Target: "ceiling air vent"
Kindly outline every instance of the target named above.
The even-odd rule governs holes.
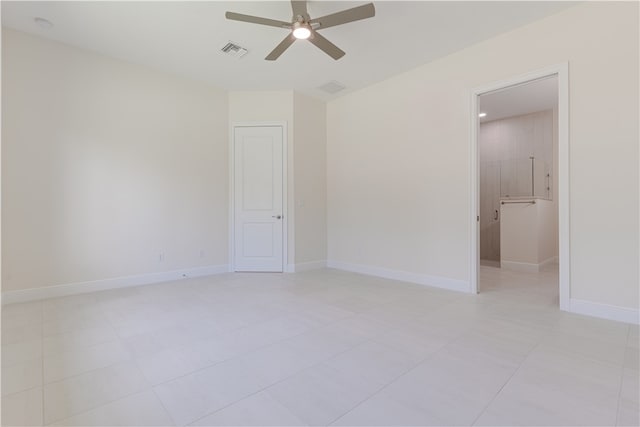
[[[347,87],[341,83],[337,81],[331,81],[318,87],[318,89],[319,89],[330,94],[334,94],[339,92],[345,89]]]
[[[230,41],[229,41],[221,48],[221,52],[222,52],[228,55],[236,58],[240,58],[245,55],[248,51],[248,50]]]

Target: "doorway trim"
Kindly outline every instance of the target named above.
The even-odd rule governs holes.
[[[286,121],[268,121],[264,122],[233,122],[230,127],[229,144],[229,246],[229,271],[234,273],[236,268],[235,257],[235,162],[235,129],[242,127],[280,127],[282,130],[283,145],[282,154],[282,166],[283,170],[282,179],[282,194],[283,246],[282,273],[287,272],[288,260],[288,233],[289,217],[288,206],[289,202],[288,187],[288,172],[289,166],[288,157],[288,125]]]
[[[470,104],[471,108],[470,165],[470,244],[470,293],[478,293],[479,273],[479,235],[480,231],[479,222],[479,153],[478,146],[479,124],[478,116],[479,110],[478,105],[479,95],[519,85],[543,78],[557,76],[558,80],[558,211],[559,255],[559,301],[560,309],[564,311],[570,311],[570,228],[569,149],[569,100],[568,61],[558,64],[475,88],[471,92]]]

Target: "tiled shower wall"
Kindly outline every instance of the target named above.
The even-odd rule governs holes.
[[[480,171],[480,258],[484,260],[499,261],[500,257],[500,197],[531,195],[531,156],[535,157],[535,171],[534,184],[536,197],[554,199],[556,184],[555,175],[557,159],[554,159],[556,148],[554,109],[481,123],[479,137]]]

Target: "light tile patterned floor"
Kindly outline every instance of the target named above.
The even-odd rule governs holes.
[[[481,267],[481,293],[476,296],[333,270],[322,270],[291,274],[231,274],[6,306],[2,313],[2,425],[549,425],[639,425],[638,327],[559,312],[556,270],[535,274],[510,272],[490,267]]]

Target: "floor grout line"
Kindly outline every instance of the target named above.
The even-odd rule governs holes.
[[[386,384],[383,385],[377,390],[367,397],[356,404],[350,409],[335,418],[326,425],[331,426],[337,421],[363,404],[368,401],[383,390],[396,381],[401,377],[418,367],[424,361],[420,361],[420,362],[402,372],[393,379]]]
[[[52,421],[46,425],[48,426],[58,422],[66,420],[75,417],[120,400],[148,390],[153,390],[153,386],[148,381],[141,371],[133,358],[129,358],[129,359],[117,362],[104,367],[94,369],[53,382],[48,383],[47,385],[65,381],[70,378],[75,378],[85,374],[94,372],[112,367],[124,362],[132,361],[136,370],[138,370],[141,377],[146,385],[145,389],[138,390],[134,392],[127,393],[119,397],[86,409],[80,412],[70,414],[68,417]],[[124,346],[125,344],[121,342],[121,338],[117,336],[117,340]],[[110,321],[106,319],[110,326],[112,326]],[[43,410],[44,408],[44,395],[43,397]],[[43,417],[43,426],[45,421]],[[43,394],[44,392],[44,384],[43,386]]]
[[[342,351],[330,356],[328,359],[321,361],[307,367],[301,369],[259,390],[220,408],[188,423],[188,425],[191,425],[202,419],[214,414],[241,401],[269,389],[303,372],[318,366],[343,354],[355,348],[360,345],[363,345],[369,342],[375,342],[373,338],[369,338]],[[277,343],[285,341],[291,338],[294,338],[308,332],[317,330],[338,323],[343,320],[360,316],[360,313],[356,313],[352,316],[346,317],[312,329],[313,330],[302,332],[302,333],[277,342]],[[287,406],[280,402],[287,410],[291,412]],[[260,348],[261,350],[273,344],[270,344]],[[253,351],[243,354],[244,357]],[[172,380],[166,381],[171,383]]]
[[[90,407],[85,410],[71,414],[65,418],[54,420],[47,424],[43,424],[43,426],[50,426],[56,423],[63,421],[82,415],[91,411],[102,407],[118,401],[146,391],[152,390],[152,387],[147,387],[147,388],[135,391],[135,392],[128,393],[122,396],[97,405]]]
[[[317,330],[334,324],[347,318],[337,320],[303,331],[299,333],[264,345],[232,356],[212,363],[206,366],[194,370],[174,378],[155,384],[150,383],[144,374],[140,372],[142,377],[150,388],[154,389],[156,387],[204,370],[239,357],[243,357],[249,354],[304,334],[305,333]],[[76,374],[71,375],[57,380],[46,383],[44,381],[44,357],[42,358],[43,368],[43,382],[42,386],[43,392],[43,413],[44,411],[44,389],[46,385],[58,383],[84,375],[115,366],[122,363],[132,362],[139,371],[138,360],[130,352],[126,344],[122,340],[124,339],[118,336],[113,341],[120,342],[127,351],[130,357],[104,366],[92,369]],[[91,344],[93,345],[81,347],[83,349],[90,348],[100,344]],[[190,344],[182,344],[171,348],[185,347]],[[105,403],[106,404],[111,403],[127,396],[122,397]],[[28,390],[33,389],[39,386],[28,388]],[[196,341],[204,341],[206,339]]]
[[[413,366],[393,379],[393,380],[386,384],[366,399],[365,399],[343,414],[335,419],[327,425],[331,425],[341,418],[354,410],[358,407],[378,394],[396,382],[401,378],[413,371],[419,367],[424,363],[442,351],[453,341],[443,344],[440,348],[426,356]]]
[[[305,331],[299,333],[258,347],[220,360],[215,362],[211,364],[165,381],[159,383],[154,385],[152,383],[152,387],[157,387],[185,377],[190,375],[207,369],[215,366],[232,360],[236,358],[244,357],[250,354],[261,350],[273,345],[278,344],[293,338],[297,337],[306,333],[314,331],[328,325],[324,325],[322,326]],[[333,324],[334,322],[330,323]]]
[[[177,426],[179,425],[176,421],[173,416],[167,408],[162,400],[158,395],[154,387],[151,387],[151,391],[160,404],[160,405],[163,409],[168,417],[172,420],[173,424],[173,426]]]
[[[244,397],[233,402],[191,422],[187,425],[191,425],[194,423],[210,415],[214,414],[243,400],[259,393],[266,391],[271,388],[289,379],[306,371],[316,367],[326,362],[328,360],[324,360],[316,363],[307,367],[303,368],[298,371],[287,376]],[[349,347],[349,348],[335,354],[331,356],[329,360],[335,356],[336,357],[351,350],[356,347],[363,343],[359,343]],[[290,411],[288,407],[281,402],[278,402],[282,405]]]
[[[473,421],[470,426],[475,426],[477,422],[495,400],[497,397],[508,384],[515,376],[520,370],[527,360],[540,345],[540,342],[533,347],[514,371],[495,394],[491,400],[485,405],[483,409]]]

